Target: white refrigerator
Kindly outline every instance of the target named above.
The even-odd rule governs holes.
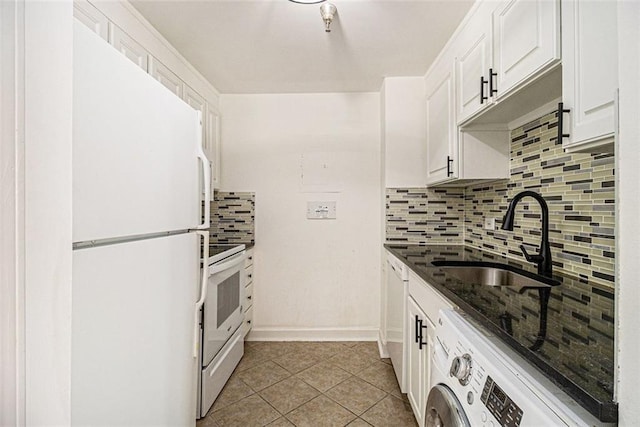
[[[199,114],[96,35],[77,22],[74,29],[73,126],[73,252],[71,417],[74,426],[180,426],[195,425],[196,362],[196,306],[201,292],[200,239],[208,239],[209,213],[201,214],[202,200],[208,209],[209,188],[199,189],[201,181],[208,188],[208,164],[201,147],[201,123]]]

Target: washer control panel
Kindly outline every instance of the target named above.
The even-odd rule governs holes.
[[[481,399],[490,412],[499,422],[502,427],[518,427],[522,419],[523,412],[493,380],[489,375],[487,378],[482,392]]]

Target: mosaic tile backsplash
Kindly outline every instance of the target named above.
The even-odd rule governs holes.
[[[422,188],[400,188],[394,189],[388,188],[386,192],[386,216],[385,221],[387,242],[394,243],[422,244],[445,243],[462,243],[464,228],[464,190],[456,188],[428,189]]]
[[[539,205],[531,198],[524,198],[516,209],[515,227],[513,233],[500,230],[502,218],[512,197],[520,191],[529,190],[539,192],[549,204],[550,239],[554,268],[582,278],[614,287],[615,241],[615,205],[614,154],[566,154],[557,140],[557,116],[555,111],[512,131],[511,137],[511,180],[480,184],[462,189],[387,189],[387,241],[420,244],[439,242],[464,243],[471,246],[523,260],[519,245],[524,244],[530,253],[536,251],[540,241],[541,218]],[[444,191],[447,197],[439,197],[445,204],[433,206],[424,203],[437,191]],[[496,230],[483,230],[484,217],[496,218]],[[412,211],[421,208],[425,212],[421,213],[429,222],[416,222]],[[456,212],[463,223],[460,227],[450,214],[443,218],[446,212]],[[406,209],[399,209],[396,201],[404,198]],[[456,196],[462,197],[464,206],[460,214],[460,203]],[[451,235],[451,229],[461,236],[456,240]],[[440,226],[436,222],[439,214],[442,220]]]
[[[254,219],[255,221],[255,193],[245,192],[226,192],[216,191],[211,206],[211,216],[210,243],[215,244],[225,244],[236,243],[255,244]]]

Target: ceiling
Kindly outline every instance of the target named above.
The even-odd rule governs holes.
[[[329,34],[325,32],[318,4],[308,5],[282,0],[242,0],[166,1],[132,0],[132,4],[190,63],[222,93],[294,93],[379,91],[383,78],[393,76],[419,76],[424,74],[471,6],[474,0],[331,0],[338,10]]]

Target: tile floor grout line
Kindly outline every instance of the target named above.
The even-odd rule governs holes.
[[[221,419],[215,415],[232,405],[237,405],[245,399],[255,396],[271,410],[276,418],[268,423],[280,420],[296,425],[289,417],[302,407],[317,399],[322,398],[325,405],[331,403],[333,408],[341,408],[340,417],[352,418],[347,424],[357,421],[369,425],[373,424],[361,417],[370,412],[368,419],[384,419],[386,411],[390,411],[387,417],[393,413],[415,426],[413,415],[399,388],[389,391],[389,362],[379,358],[377,344],[375,349],[371,348],[376,342],[271,342],[252,342],[248,344],[245,354],[248,367],[233,372],[236,381],[243,385],[251,394],[229,402],[224,406],[211,411],[203,420],[207,420],[207,425],[221,426],[226,422],[245,425],[259,423],[263,425],[267,423],[256,419],[248,424],[228,418],[228,413]],[[296,402],[294,407],[281,412],[276,406],[267,400],[267,390],[291,379],[300,382],[317,394],[300,402]],[[323,392],[298,375],[319,365],[326,369],[339,371],[348,375]],[[357,382],[361,384],[359,393],[364,392],[364,385],[372,388],[383,394],[380,398],[366,404],[365,408],[354,411],[339,401],[348,402],[348,397],[338,395],[350,390],[355,393],[358,389],[349,388],[356,387]],[[245,382],[240,375],[262,366],[253,379],[254,387]],[[284,365],[288,364],[292,367],[305,365],[305,358],[310,359],[311,364],[296,372],[289,371]],[[352,380],[353,384],[333,393],[335,398],[327,394]],[[269,375],[269,367],[264,365],[270,362],[278,374]],[[262,384],[269,384],[259,390],[255,390],[256,384]],[[269,382],[280,375],[287,375],[272,383]],[[368,379],[359,376],[368,369],[372,370],[365,375]],[[317,407],[313,410],[331,410]],[[358,403],[352,401],[355,409]],[[281,391],[274,390],[275,396]],[[249,378],[251,374],[245,374],[245,378]],[[300,364],[296,359],[304,360]],[[401,393],[399,397],[392,393]],[[350,362],[357,355],[358,359]],[[379,384],[383,384],[385,388],[381,388]]]

